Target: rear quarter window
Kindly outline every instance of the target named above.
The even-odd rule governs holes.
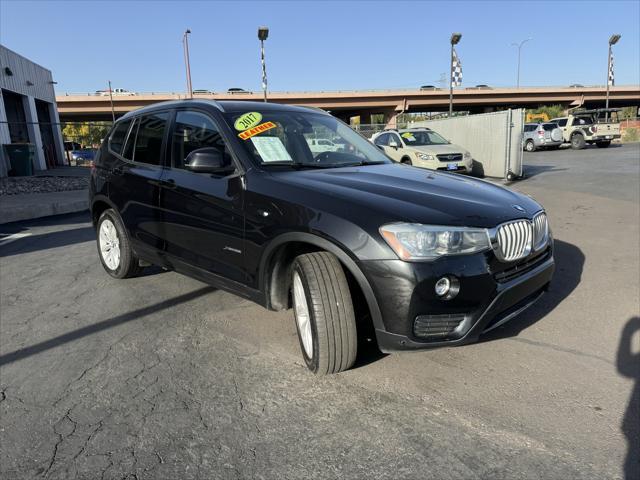
[[[114,128],[109,138],[109,150],[117,154],[121,154],[124,142],[132,120],[126,120],[117,123]]]

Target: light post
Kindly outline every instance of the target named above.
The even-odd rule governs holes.
[[[193,98],[193,92],[192,88],[190,66],[189,54],[188,39],[188,35],[192,32],[188,28],[183,35],[183,42],[184,56],[186,72],[187,90],[188,94],[188,98]]]
[[[451,47],[450,58],[450,81],[449,110],[449,117],[453,116],[452,115],[453,93],[453,84],[454,62],[454,46],[458,44],[462,36],[462,33],[453,33],[450,40]]]
[[[264,102],[267,102],[267,79],[265,58],[264,51],[264,41],[268,38],[269,30],[267,26],[261,26],[258,30],[258,39],[260,40],[261,52],[262,78],[262,86],[264,98]]]
[[[613,78],[610,78],[611,71],[612,53],[612,46],[616,44],[622,36],[619,34],[614,34],[609,38],[608,47],[608,66],[607,70],[606,91],[606,98],[605,109],[609,109],[609,97],[610,83],[612,83]],[[608,121],[609,112],[608,111],[604,113]]]
[[[511,46],[514,46],[518,48],[518,52],[517,73],[517,88],[519,88],[520,82],[520,73],[521,53],[521,49],[524,44],[533,39],[530,37],[518,43],[512,43]]]

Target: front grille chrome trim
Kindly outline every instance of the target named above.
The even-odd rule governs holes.
[[[533,251],[534,225],[530,220],[524,219],[519,219],[499,225],[495,230],[495,234],[493,236],[492,246],[498,259],[504,262],[510,262],[517,261],[526,257]]]

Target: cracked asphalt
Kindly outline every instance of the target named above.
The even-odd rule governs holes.
[[[633,144],[602,150],[536,152],[525,156],[529,178],[510,187],[537,197],[547,208],[556,241],[557,272],[551,291],[523,315],[477,344],[462,347],[382,356],[370,347],[360,354],[356,369],[330,377],[316,378],[303,367],[291,312],[270,312],[240,298],[175,273],[152,268],[142,277],[118,282],[102,271],[87,213],[0,226],[0,233],[13,234],[0,242],[0,475],[4,479],[235,479],[362,478],[469,479],[576,479],[640,478],[640,308],[639,303],[640,145]]]

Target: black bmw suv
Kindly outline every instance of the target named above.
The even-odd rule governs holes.
[[[358,330],[371,325],[382,352],[463,344],[476,340],[479,335],[506,322],[532,304],[548,287],[554,270],[553,243],[544,209],[530,198],[489,183],[464,176],[416,168],[392,162],[379,149],[332,116],[319,110],[265,103],[188,100],[156,104],[127,114],[117,121],[97,154],[90,181],[90,203],[100,259],[106,271],[115,278],[134,277],[145,265],[154,264],[186,274],[276,310],[293,308],[302,354],[308,367],[317,374],[335,373],[350,368],[356,357]]]

